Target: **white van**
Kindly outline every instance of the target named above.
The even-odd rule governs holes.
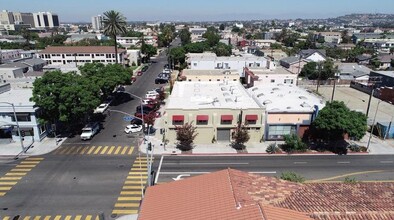
[[[80,136],[81,140],[87,140],[92,139],[93,136],[99,132],[100,128],[100,127],[99,123],[95,122],[94,123],[90,123],[85,126],[82,130],[82,132]]]
[[[157,98],[157,94],[147,93],[145,96],[146,99],[156,99]]]

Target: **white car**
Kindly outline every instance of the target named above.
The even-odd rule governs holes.
[[[139,132],[142,130],[142,125],[131,124],[131,125],[126,126],[125,130],[124,130],[126,134],[134,133]]]
[[[94,111],[94,113],[103,113],[108,109],[109,105],[108,103],[103,103],[99,105]]]

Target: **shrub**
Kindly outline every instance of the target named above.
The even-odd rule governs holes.
[[[193,149],[193,142],[195,138],[197,135],[196,130],[197,128],[192,125],[192,121],[189,125],[189,123],[185,123],[184,125],[176,127],[176,139],[178,140],[177,147],[179,150],[184,151],[188,151]]]
[[[268,147],[267,146],[266,152],[270,154],[280,153],[281,151],[277,144],[275,143],[270,144]]]
[[[345,177],[344,182],[344,183],[348,183],[353,184],[357,183],[356,179],[354,177],[350,178],[352,177]]]
[[[247,129],[245,125],[242,125],[238,124],[238,125],[235,130],[235,131],[232,136],[233,141],[231,145],[234,149],[239,150],[243,150],[247,147],[243,144],[246,143],[248,140],[249,142],[250,137]]]
[[[291,171],[289,171],[281,173],[280,179],[288,181],[301,183],[305,181],[305,178],[300,175],[296,173]]]
[[[281,145],[282,150],[283,150],[288,153],[295,152],[304,152],[307,150],[307,146],[306,144],[302,142],[301,138],[296,135],[297,134],[293,134],[291,135],[286,135],[284,136],[285,144]]]

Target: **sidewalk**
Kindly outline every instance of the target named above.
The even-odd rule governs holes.
[[[24,145],[25,149],[27,149],[26,152],[23,152],[21,147],[21,143],[18,141],[14,141],[8,142],[10,141],[0,143],[0,157],[5,157],[26,156],[34,156],[46,154],[54,150],[60,146],[66,139],[67,138],[57,139],[60,140],[56,145],[56,138],[52,138],[46,137],[40,142],[36,142],[32,143],[31,141],[24,141],[23,145]]]

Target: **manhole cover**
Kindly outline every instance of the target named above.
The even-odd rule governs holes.
[[[117,167],[122,168],[125,166],[122,164]]]
[[[8,210],[8,208],[2,208],[2,210]]]

